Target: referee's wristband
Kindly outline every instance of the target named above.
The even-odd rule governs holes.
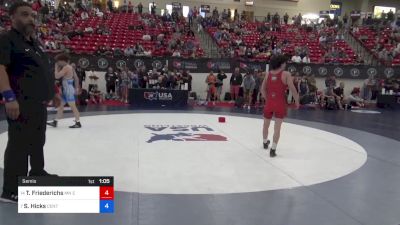
[[[13,91],[12,90],[9,90],[2,92],[2,94],[4,98],[7,103],[10,102],[16,101],[16,97]]]

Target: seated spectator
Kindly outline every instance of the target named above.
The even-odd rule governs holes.
[[[151,41],[151,36],[149,34],[145,34],[142,36],[142,40],[147,41]]]
[[[181,57],[181,52],[177,49],[176,48],[173,52],[172,57]]]
[[[111,47],[108,45],[105,47],[104,55],[107,56],[112,56],[113,55],[113,51]]]
[[[107,27],[105,27],[102,33],[102,35],[111,35],[111,30]]]
[[[135,55],[140,56],[144,55],[144,52],[145,50],[141,44],[137,43],[136,44],[134,48],[134,51]]]
[[[86,33],[93,33],[94,31],[92,27],[86,27],[84,31]]]
[[[124,50],[124,54],[126,57],[130,57],[135,55],[134,49],[133,46],[129,46]]]
[[[240,57],[244,57],[246,53],[246,47],[243,45],[239,47],[238,56]]]
[[[246,48],[245,57],[249,58],[253,58],[253,56],[252,49],[250,48]]]
[[[301,57],[298,55],[293,55],[291,59],[292,62],[297,63],[301,63],[302,61]]]
[[[159,35],[158,33],[156,40],[162,42],[160,41],[164,41],[165,35],[166,34],[161,33]]]
[[[344,89],[345,85],[344,82],[340,82],[339,87],[338,87],[334,89],[334,93],[339,97],[340,97],[340,104],[343,105],[344,105],[345,101],[344,103]]]
[[[94,11],[95,11],[95,15],[99,17],[103,17],[104,15],[105,14],[98,9],[100,8],[95,8]]]
[[[195,37],[195,35],[193,31],[191,30],[189,30],[186,35],[186,36],[191,37]]]
[[[90,101],[91,103],[96,104],[100,104],[103,100],[103,95],[100,90],[99,90],[97,85],[93,85],[90,91],[89,90]]]
[[[361,107],[365,107],[365,105],[364,101],[360,96],[360,88],[354,88],[351,93],[346,99],[347,104],[349,104],[351,106]]]
[[[327,41],[327,39],[326,35],[323,35],[319,38],[319,42],[321,45],[325,45]]]
[[[85,11],[84,10],[81,14],[81,19],[84,20],[88,19],[89,17],[88,13]]]
[[[124,53],[121,49],[117,47],[117,48],[114,49],[114,55],[115,57],[119,57],[124,55]]]
[[[302,60],[303,63],[310,63],[311,62],[309,56],[307,55],[305,55]]]
[[[144,49],[143,54],[145,56],[151,56],[152,54],[152,53],[151,49],[146,49],[148,50]]]
[[[340,97],[335,94],[333,87],[328,87],[323,94],[321,98],[322,106],[326,109],[343,109],[343,107],[341,103]]]

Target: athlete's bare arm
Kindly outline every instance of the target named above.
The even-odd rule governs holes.
[[[262,96],[266,101],[266,84],[268,77],[268,73],[263,73],[265,74],[263,82],[261,88],[261,92]]]
[[[291,92],[295,100],[296,107],[298,108],[300,104],[299,99],[299,95],[296,88],[295,87],[293,81],[293,77],[292,79],[291,73],[285,71],[283,74],[285,78],[284,78],[287,85],[288,85],[289,89]]]
[[[68,65],[64,66],[61,70],[57,64],[55,66],[55,78],[58,79],[63,78],[63,77],[68,75],[72,73],[72,67]]]

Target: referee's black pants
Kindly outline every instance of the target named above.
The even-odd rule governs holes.
[[[8,141],[4,158],[4,180],[3,191],[17,194],[17,190],[18,176],[27,176],[28,168],[28,155],[31,167],[31,172],[36,173],[41,173],[44,169],[44,158],[43,149],[45,142],[45,138],[47,115],[47,109],[45,104],[33,102],[19,101],[20,115],[17,120],[12,120],[8,119]]]

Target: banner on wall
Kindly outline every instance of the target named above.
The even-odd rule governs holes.
[[[131,69],[138,69],[144,66],[147,69],[152,69],[161,70],[166,64],[171,71],[188,70],[192,73],[209,73],[210,71],[217,72],[221,70],[227,73],[233,72],[235,68],[239,68],[242,72],[255,70],[264,71],[268,67],[266,62],[248,62],[232,59],[212,59],[208,58],[194,59],[168,58],[150,58],[146,57],[132,58],[118,58],[98,57],[91,55],[71,55],[71,62],[78,64],[87,71],[106,71],[108,67],[119,68],[127,66]],[[326,77],[331,75],[335,75],[339,78],[352,79],[366,79],[371,75],[386,78],[396,75],[400,75],[400,67],[379,67],[359,65],[347,65],[325,64],[296,64],[292,63],[287,65],[287,70],[292,73],[297,73],[309,75],[313,74],[317,77]]]
[[[331,14],[335,14],[337,16],[341,16],[342,12],[342,2],[340,2],[332,1],[330,5],[330,12]]]

